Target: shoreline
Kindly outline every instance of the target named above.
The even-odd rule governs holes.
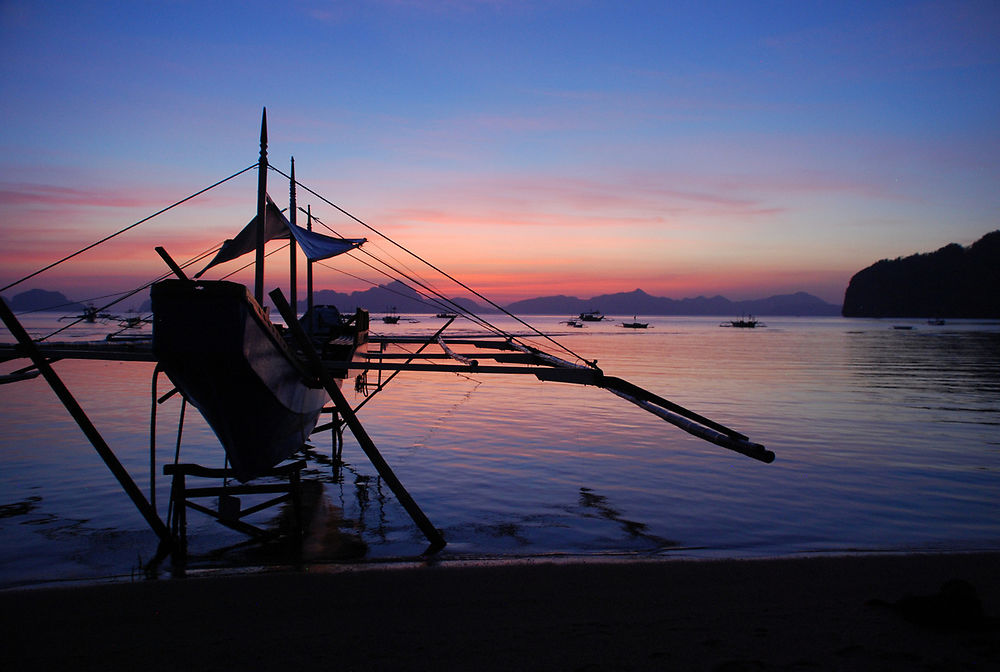
[[[324,663],[343,669],[682,669],[689,670],[1000,668],[1000,552],[725,559],[602,560],[584,562],[547,558],[511,563],[409,563],[386,566],[316,566],[300,571],[273,571],[128,582],[0,590],[0,629],[9,643],[0,649],[0,669],[70,669],[211,670],[245,667],[260,669]],[[955,578],[972,586],[987,618],[969,620],[953,608],[941,586]],[[906,596],[915,596],[926,612],[908,613]]]

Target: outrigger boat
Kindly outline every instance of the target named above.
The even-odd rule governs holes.
[[[382,321],[386,324],[396,324],[399,322],[400,318],[399,314],[396,312],[396,308],[392,307],[384,316],[383,314]]]
[[[315,427],[329,395],[303,365],[285,335],[271,321],[242,284],[224,281],[187,281],[174,278],[152,285],[154,320],[153,355],[170,380],[200,412],[220,440],[238,480],[247,481],[264,474],[303,446]],[[338,319],[318,322],[311,333],[316,344],[330,356],[349,363],[367,343],[367,312],[358,311],[348,324]],[[309,313],[303,317],[303,323],[316,322]],[[341,384],[347,371],[335,378]]]
[[[292,161],[289,218],[267,197],[267,171],[282,173],[267,162],[266,110],[262,120],[256,217],[192,280],[162,247],[156,249],[176,277],[151,283],[154,322],[152,343],[136,339],[78,343],[31,339],[7,305],[0,300],[0,315],[18,343],[0,346],[0,361],[29,357],[33,364],[6,376],[1,382],[18,382],[41,372],[161,540],[161,550],[176,543],[176,534],[164,525],[151,501],[142,493],[50,365],[63,358],[149,361],[165,372],[182,396],[199,410],[218,437],[237,479],[248,480],[265,473],[304,445],[328,399],[336,410],[334,429],[348,427],[385,482],[436,550],[446,543],[389,468],[355,412],[402,372],[529,375],[541,380],[600,387],[706,441],[769,464],[775,455],[749,437],[622,379],[604,374],[595,360],[587,360],[297,181]],[[333,307],[312,306],[312,261],[340,254],[365,254],[363,238],[335,238],[313,233],[311,209],[308,229],[295,225],[297,185],[517,321],[534,335],[509,334],[422,283],[417,292],[449,318],[432,336],[368,337],[368,313],[361,308],[346,319]],[[291,303],[276,289],[269,294],[286,327],[271,322],[263,305],[264,242],[282,237],[291,239]],[[256,252],[254,294],[236,282],[199,279],[208,269],[252,251]],[[295,266],[296,244],[307,256],[308,309],[300,319],[295,308]],[[444,334],[458,313],[487,330],[486,338],[445,338]],[[341,391],[343,381],[357,372],[354,389],[366,396],[356,408],[350,405]],[[584,322],[605,319],[597,310],[579,315]],[[369,372],[379,376],[373,390],[366,384]],[[538,342],[561,350],[560,357],[542,348]],[[393,347],[419,345],[415,351],[393,351]],[[216,185],[252,169],[252,165]],[[379,348],[368,352],[368,342]]]
[[[740,318],[728,321],[720,324],[721,327],[725,327],[750,329],[760,327],[765,327],[766,325],[761,322],[752,315],[747,316],[741,316]]]
[[[590,322],[594,322],[601,321],[607,318],[598,310],[593,310],[591,311],[583,312],[579,314],[578,319],[583,321]]]
[[[328,394],[304,366],[283,333],[268,318],[262,306],[264,243],[286,237],[299,245],[310,262],[332,257],[360,247],[366,239],[336,239],[306,229],[287,219],[267,195],[266,116],[262,122],[257,214],[235,238],[225,242],[213,260],[194,277],[198,278],[214,266],[256,251],[255,297],[241,284],[225,281],[192,281],[172,265],[177,278],[152,284],[151,293],[154,321],[153,355],[170,380],[201,413],[222,443],[237,478],[243,482],[262,475],[302,447],[315,427]],[[322,311],[313,307],[303,318],[303,328],[317,349],[344,362],[352,362],[355,353],[367,344],[368,314],[362,309],[345,322],[334,307]],[[295,217],[294,162],[289,212]],[[336,379],[340,385],[347,374],[346,368]],[[164,249],[159,252],[171,264]]]
[[[92,324],[101,321],[115,319],[115,315],[100,311],[97,307],[89,304],[84,307],[82,314],[75,316],[60,317],[59,320],[72,319],[80,320]]]
[[[636,316],[635,315],[632,322],[623,322],[621,326],[625,328],[638,329],[644,329],[648,328],[648,323],[637,322]]]

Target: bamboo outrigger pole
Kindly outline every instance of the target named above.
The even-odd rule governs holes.
[[[83,432],[153,530],[161,540],[160,552],[168,549],[172,543],[170,532],[157,513],[79,404],[51,366],[49,361],[29,335],[4,301],[0,298],[0,317],[18,342],[23,353],[28,356]]]

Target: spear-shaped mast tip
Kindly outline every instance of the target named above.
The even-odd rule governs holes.
[[[262,147],[267,146],[267,130],[266,109],[266,105],[263,109],[262,116],[261,129],[260,142]]]

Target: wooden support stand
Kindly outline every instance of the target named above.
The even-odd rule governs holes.
[[[261,529],[242,520],[246,516],[288,501],[292,503],[294,515],[294,533],[300,541],[302,534],[302,523],[300,473],[306,464],[304,459],[273,468],[266,476],[288,479],[286,483],[243,484],[203,487],[188,487],[187,476],[220,479],[233,478],[234,474],[231,469],[210,468],[194,464],[168,464],[163,467],[164,474],[172,477],[172,489],[170,519],[172,536],[176,540],[175,551],[181,559],[187,554],[186,521],[186,511],[190,508],[215,518],[223,525],[263,541],[279,536],[279,532]],[[238,495],[257,495],[262,494],[278,494],[278,496],[241,510]],[[218,497],[218,508],[214,509],[189,500],[203,497]]]

